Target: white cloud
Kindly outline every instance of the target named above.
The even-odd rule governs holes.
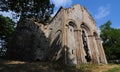
[[[66,6],[70,6],[72,4],[72,0],[51,0],[52,3],[55,4],[56,9],[57,8],[61,6],[66,7]]]
[[[110,4],[105,5],[107,6],[101,6],[98,8],[98,12],[95,16],[95,19],[100,19],[105,17],[109,15],[110,11]]]

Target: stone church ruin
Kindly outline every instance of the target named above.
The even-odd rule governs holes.
[[[50,23],[45,25],[41,24],[29,19],[24,20],[18,24],[15,34],[13,36],[14,39],[13,40],[14,44],[10,46],[10,49],[15,48],[12,51],[13,54],[11,54],[11,50],[8,49],[8,53],[9,57],[16,58],[16,57],[21,59],[30,60],[37,60],[44,61],[48,60],[53,61],[61,61],[65,63],[70,65],[74,65],[84,63],[90,62],[98,64],[107,64],[106,58],[105,55],[101,41],[100,36],[99,38],[98,32],[95,21],[89,13],[85,7],[81,7],[79,4],[72,6],[71,8],[67,8],[65,9],[61,7],[53,18]],[[18,50],[21,49],[21,51]],[[24,53],[21,53],[22,52]]]

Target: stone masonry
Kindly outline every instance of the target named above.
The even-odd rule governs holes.
[[[66,64],[75,65],[73,64],[78,64],[90,62],[100,64],[100,63],[104,64],[108,64],[107,63],[105,55],[101,41],[100,36],[99,38],[98,32],[95,21],[94,20],[85,7],[80,7],[82,6],[78,5],[79,4],[75,5],[70,8],[65,9],[61,7],[54,17],[51,21],[47,29],[48,31],[48,36],[50,40],[50,44],[49,45],[51,50],[53,51],[50,58],[52,59],[50,60],[54,60],[65,59],[63,60]]]
[[[18,24],[18,33],[21,35],[18,35],[18,41],[22,39],[26,39],[26,41],[27,42],[23,41],[25,44],[23,45],[24,49],[29,50],[30,53],[30,49],[34,55],[33,55],[32,59],[37,60],[43,60],[57,61],[61,61],[69,65],[75,65],[89,62],[99,64],[107,64],[107,63],[101,40],[99,36],[95,21],[94,20],[85,7],[81,7],[79,4],[72,6],[71,8],[67,8],[65,9],[61,7],[53,18],[49,24],[44,25],[33,21],[28,19],[24,20],[19,26]],[[23,56],[26,55],[26,57],[22,57],[27,59],[27,55],[25,54],[23,54]],[[30,38],[34,39],[35,40],[30,40]],[[28,57],[30,60],[31,58]],[[19,47],[21,46],[19,45],[18,45]],[[25,22],[28,21],[27,23]],[[24,33],[23,35],[21,34]],[[28,36],[23,36],[26,35]],[[16,47],[18,46],[13,46]],[[33,22],[30,22],[31,21]],[[24,32],[21,32],[22,31]],[[30,35],[32,36],[29,36]],[[30,45],[32,46],[29,46]]]

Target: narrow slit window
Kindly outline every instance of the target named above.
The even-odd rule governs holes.
[[[74,51],[72,49],[72,54],[74,54]]]

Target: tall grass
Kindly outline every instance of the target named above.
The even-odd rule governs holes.
[[[86,63],[78,65],[75,67],[83,72],[92,72],[93,69],[98,67],[98,65],[96,64],[89,63]]]

